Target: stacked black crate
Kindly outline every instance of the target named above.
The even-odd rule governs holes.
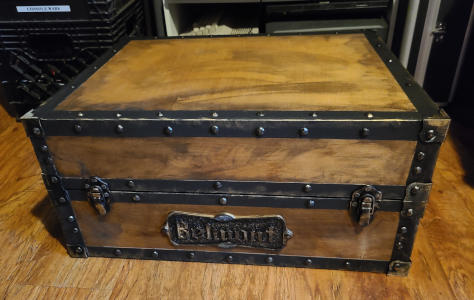
[[[144,16],[142,0],[72,0],[67,2],[55,0],[43,0],[39,6],[37,0],[2,0],[0,4],[0,78],[1,82],[0,99],[9,112],[14,115],[20,115],[32,108],[36,107],[72,79],[109,48],[126,36],[141,35],[143,30]]]

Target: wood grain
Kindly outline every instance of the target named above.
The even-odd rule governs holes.
[[[65,176],[117,178],[213,180],[235,180],[289,182],[337,183],[405,185],[416,143],[415,141],[404,141],[400,140],[386,141],[320,139],[240,138],[126,138],[82,137],[48,137],[47,143],[60,173]]]
[[[449,135],[447,142],[442,148],[433,180],[434,184],[425,215],[419,227],[412,258],[413,264],[408,277],[404,278],[357,272],[236,265],[132,260],[99,258],[77,259],[70,258],[61,244],[61,237],[56,218],[47,198],[33,150],[21,126],[0,108],[0,120],[8,122],[8,126],[0,129],[0,213],[0,299],[158,299],[360,299],[472,299],[474,292],[474,235],[472,228],[474,221],[474,187],[467,184],[464,177],[468,169],[463,168],[462,160],[471,155],[471,162],[474,157],[470,151],[464,151],[466,155],[460,156],[462,147]]]
[[[412,111],[416,110],[362,33],[334,35],[229,38],[195,39],[173,39],[132,41],[58,106],[58,110],[243,110],[301,110]]]
[[[114,203],[109,214],[101,218],[88,202],[76,200],[73,204],[82,233],[87,245],[92,246],[127,247],[198,250],[209,251],[220,251],[217,247],[189,246],[173,246],[170,242],[168,237],[161,232],[169,213],[173,211],[182,211],[190,213],[218,214],[223,212],[230,213],[236,216],[261,215],[281,215],[285,220],[289,229],[293,231],[294,236],[280,252],[273,251],[244,248],[225,249],[229,251],[293,255],[335,257],[362,259],[390,260],[399,218],[399,213],[379,211],[372,225],[362,229],[352,223],[347,211],[343,210],[319,210],[268,208],[264,207],[256,208],[191,205],[176,205],[129,203]]]

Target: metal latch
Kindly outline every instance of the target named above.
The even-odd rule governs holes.
[[[369,224],[374,217],[375,212],[380,206],[382,202],[382,192],[377,190],[374,186],[366,185],[357,190],[353,192],[352,197],[349,208],[351,216],[355,222],[356,222],[361,226],[365,226]]]
[[[107,183],[98,177],[91,177],[89,181],[85,186],[87,193],[88,199],[90,203],[96,210],[101,216],[105,216],[110,209],[111,196],[109,186]]]

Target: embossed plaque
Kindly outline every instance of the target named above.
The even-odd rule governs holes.
[[[258,216],[236,216],[226,213],[215,215],[198,214],[175,211],[169,214],[166,223],[163,228],[163,232],[167,234],[174,245],[214,245],[222,248],[243,247],[261,248],[273,250],[277,250],[282,249],[293,235],[292,231],[286,228],[286,223],[283,217],[278,215]]]

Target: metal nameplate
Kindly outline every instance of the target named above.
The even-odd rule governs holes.
[[[175,211],[169,214],[166,223],[163,228],[163,232],[168,235],[172,244],[177,245],[200,245],[205,246],[214,245],[223,248],[243,247],[260,248],[274,250],[281,250],[286,244],[287,240],[293,236],[293,232],[286,227],[286,223],[283,217],[278,215],[256,216],[237,216],[227,213],[213,215],[190,213]]]

